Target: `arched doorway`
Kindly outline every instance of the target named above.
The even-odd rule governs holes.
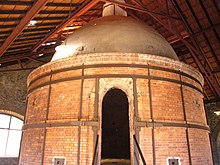
[[[115,89],[113,89],[109,90],[104,97],[102,105],[102,144],[101,157],[102,161],[105,160],[123,160],[130,160],[130,147],[129,126],[128,100],[127,96],[122,90],[113,88]]]

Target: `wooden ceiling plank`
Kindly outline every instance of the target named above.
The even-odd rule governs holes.
[[[37,23],[34,27],[33,25],[33,29],[35,26],[36,28],[46,26],[56,26],[60,23],[59,19],[57,22],[42,23]],[[0,29],[3,29],[16,27],[16,24],[11,24],[13,25],[0,25]]]
[[[27,59],[32,58],[32,59],[34,58],[29,55],[35,56],[40,54],[39,53],[46,54],[44,55],[48,54],[52,54],[50,53],[54,54],[55,52],[55,47],[49,47],[51,48],[46,48],[42,50],[42,51],[36,54],[37,53],[32,53],[32,54],[28,51],[27,53],[26,51],[21,54],[17,55],[11,54],[12,55],[8,54],[8,58],[7,56],[3,58],[0,58],[0,63],[5,63],[15,61],[19,59],[19,60],[23,59]]]
[[[186,0],[187,6],[189,7],[191,14],[192,12],[193,17],[199,28],[199,31],[203,30],[202,26],[199,20],[196,15],[196,14],[188,0]],[[220,61],[218,59],[216,54],[215,53],[214,49],[213,49],[211,44],[210,43],[206,34],[204,32],[203,35],[205,38],[206,43],[208,44],[209,48],[211,51],[215,59],[217,64],[218,64],[218,68],[220,69]],[[197,44],[202,53],[204,57],[206,56],[205,53],[204,53],[202,48],[201,48],[199,43],[197,41]],[[196,42],[196,38],[191,37],[195,40]]]
[[[186,43],[184,43],[189,49],[191,53],[191,54],[195,60],[195,61],[198,65],[198,68],[200,68],[201,72],[204,73],[205,77],[204,77],[208,83],[210,88],[213,92],[216,95],[214,96],[220,97],[220,88],[218,79],[213,75],[210,65],[205,57],[206,62],[208,65],[208,67],[204,68],[201,62],[190,48],[190,47],[191,46]],[[190,37],[193,42],[195,42],[195,41],[191,35],[192,34],[192,30],[186,20],[179,6],[176,1],[172,0],[171,1],[172,3],[177,12],[180,16],[182,18],[183,22],[190,34]],[[197,52],[198,55],[202,55],[204,57],[204,55],[201,51],[201,53]]]
[[[209,32],[215,29],[215,31],[218,27],[219,29],[220,23],[220,22],[217,23],[212,25],[204,29],[203,29],[200,31],[192,34],[192,36],[197,36],[202,34],[203,33]]]
[[[220,90],[218,78],[217,80],[212,74],[212,70],[208,69],[209,75],[203,66],[201,62],[197,57],[197,55],[201,55],[201,54],[198,50],[182,37],[182,36],[176,29],[172,29],[167,26],[168,25],[164,23],[155,15],[151,13],[148,13],[148,15],[149,15],[160,24],[169,31],[173,34],[177,36],[186,46],[189,50],[194,60],[201,72],[205,74],[206,78],[207,79],[209,80],[210,88],[215,88],[214,93],[215,91],[216,96],[220,97]],[[136,0],[131,0],[131,1],[139,6],[140,6],[144,7]]]
[[[37,46],[33,47],[32,52],[36,51],[41,45],[49,39],[52,35],[61,30],[71,23],[71,21],[72,21],[78,17],[84,14],[99,2],[101,0],[92,0],[88,1],[86,0],[82,5],[71,14],[69,18],[65,19],[62,23],[53,30],[44,38],[37,44],[35,45]]]
[[[0,5],[11,5],[15,6],[13,5],[20,6],[32,6],[34,3],[30,1],[21,1],[23,0],[19,1],[18,0],[16,1],[2,0],[1,2],[0,0]],[[70,6],[69,3],[65,3],[53,2],[49,2],[45,5],[48,6],[55,6],[68,7]],[[74,7],[78,7],[82,4],[78,3],[72,3],[72,6]]]
[[[46,4],[49,1],[47,0],[38,0],[31,8],[23,18],[20,22],[15,28],[13,31],[7,38],[0,48],[0,58],[3,54],[13,42],[17,37],[23,30],[28,24],[35,16]]]
[[[36,17],[33,19],[37,21],[48,20],[63,20],[68,18],[67,14],[66,16],[48,16],[47,18],[43,17]],[[19,17],[12,17],[10,18],[0,18],[0,22],[10,22],[19,21],[23,18]],[[98,17],[101,15],[96,14],[93,14],[89,15],[83,15],[79,17],[87,18],[90,17],[88,18],[93,17]]]
[[[202,1],[203,0],[199,0],[200,4],[202,8],[205,13],[206,16],[209,22],[209,23],[211,26],[212,28],[214,25],[214,24],[208,13],[208,12]],[[219,44],[220,42],[220,38],[215,28],[213,28],[213,30],[215,34],[215,36],[217,37]]]

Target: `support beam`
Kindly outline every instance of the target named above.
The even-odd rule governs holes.
[[[38,13],[41,14],[69,14],[69,10],[42,10]],[[10,14],[12,15],[17,14],[15,15],[20,14],[25,14],[29,11],[27,10],[0,10],[0,14]],[[99,8],[92,8],[94,9],[90,9],[93,10],[99,10]],[[74,9],[73,13],[75,11]]]
[[[208,38],[206,34],[204,32],[203,35],[204,39],[205,37],[205,41],[209,48],[215,60],[217,65],[218,65],[218,69],[220,69],[220,61],[218,59],[217,55],[215,53],[214,49],[212,47],[211,43],[210,43]],[[201,24],[193,8],[188,0],[186,0],[186,3],[189,8],[191,13],[192,13],[193,17],[195,20],[196,24],[197,24],[200,31],[203,29]],[[194,41],[195,40],[196,41],[198,46],[202,53],[205,58],[206,56],[206,55],[203,50],[201,46],[200,47],[200,43],[196,40],[198,39],[192,37]],[[217,33],[217,35],[215,34],[217,37],[218,35]],[[211,20],[208,16],[209,19],[208,20],[210,19]]]
[[[214,24],[204,29],[203,29],[200,31],[192,34],[192,36],[196,36],[195,37],[203,33],[205,33],[213,30],[216,29],[220,28],[219,25],[220,27],[220,22],[215,24]]]
[[[5,63],[19,60],[24,59],[30,59],[30,57],[33,62],[33,56],[37,56],[36,57],[40,54],[46,54],[44,55],[48,54],[52,54],[55,53],[55,48],[53,47],[51,48],[46,48],[43,50],[37,53],[26,53],[18,55],[12,55],[7,57],[1,58],[0,59],[0,63]]]
[[[23,67],[22,63],[20,59],[16,60],[18,61],[18,65],[19,64],[21,69],[23,69]]]
[[[215,74],[213,74],[211,66],[205,56],[203,51],[200,48],[200,52],[198,49],[198,52],[195,52],[196,54],[202,56],[207,64],[208,64],[208,67],[203,67],[202,62],[198,60],[198,59],[194,53],[193,51],[191,54],[195,60],[195,61],[199,66],[200,69],[203,74],[204,72],[205,78],[206,80],[209,85],[210,89],[212,89],[214,95],[219,98],[220,96],[220,84],[218,80],[218,79]],[[176,11],[180,16],[181,17],[184,24],[184,25],[188,31],[190,35],[191,40],[192,40],[194,45],[198,45],[196,41],[194,39],[191,34],[193,33],[193,32],[190,26],[183,15],[182,11],[181,10],[178,5],[178,4],[175,0],[171,0],[172,3]],[[214,92],[213,90],[214,88]]]
[[[192,37],[196,37],[204,33],[212,31],[212,30],[220,28],[220,21],[219,23],[213,24],[213,25],[201,30],[202,31],[195,32],[197,33],[192,33],[191,35]],[[170,44],[180,41],[180,40],[177,36],[173,36],[168,38],[167,39]],[[181,32],[181,36],[182,35],[184,39],[190,37],[190,35],[184,31],[185,32]]]
[[[57,32],[58,32],[64,28],[68,25],[75,19],[84,14],[99,2],[99,0],[86,0],[76,11],[71,14],[69,18],[66,19],[58,26],[48,34],[37,44],[36,45],[36,46],[32,48],[32,52],[36,51],[40,46],[48,40],[51,36]]]
[[[216,92],[219,98],[220,94],[220,88],[218,84],[218,81],[215,76],[214,77],[211,70],[206,71],[201,62],[197,57],[197,55],[201,55],[201,52],[195,47],[193,45],[183,38],[181,34],[175,28],[171,28],[159,18],[155,15],[151,13],[148,13],[149,17],[150,16],[165,28],[171,33],[177,36],[185,45],[189,50],[194,59],[200,70],[206,77],[211,83],[215,89]],[[132,0],[130,1],[137,5],[143,7],[141,8],[145,8],[139,2],[135,0]]]
[[[124,8],[130,9],[141,12],[149,14],[157,15],[160,16],[173,19],[178,20],[180,20],[180,18],[169,15],[162,13],[158,13],[153,11],[147,10],[149,9],[144,8],[141,6],[134,6],[129,4],[123,3],[113,0],[102,0],[100,1],[107,2],[108,2]]]
[[[0,0],[0,5],[11,5],[15,6],[13,5],[20,6],[32,6],[34,3],[30,1],[18,0],[12,0],[14,1],[10,0],[2,0],[1,2]],[[45,5],[48,6],[55,6],[64,7],[68,7],[71,5],[68,3],[59,3],[53,2],[49,2]],[[82,4],[78,3],[72,3],[72,6],[74,7],[78,7]]]
[[[0,73],[9,72],[23,71],[26,70],[33,70],[39,67],[31,67],[29,68],[24,68],[12,69],[0,70]]]
[[[40,62],[44,64],[47,63],[45,61],[37,59],[35,59],[31,57],[26,57],[32,61]]]
[[[202,0],[199,0],[200,4],[202,8],[205,13],[206,16],[211,26],[215,25],[214,24],[214,23],[211,18],[205,6],[204,7],[204,2],[203,4]],[[215,34],[215,36],[217,37],[219,44],[220,42],[220,38],[218,34],[218,33],[214,27],[213,30]]]
[[[38,13],[40,14],[68,14],[69,12],[69,10],[43,10]],[[0,14],[26,14],[28,11],[29,10],[0,10]]]
[[[42,17],[35,17],[34,20],[38,21],[51,20],[55,20],[60,21],[61,19],[61,21],[68,18],[68,16],[53,16],[55,17],[51,16],[46,17],[48,18]],[[0,22],[10,22],[17,21],[19,22],[22,18],[23,17],[12,17],[8,18],[0,18]],[[94,18],[99,17],[102,15],[98,14],[91,14],[87,15],[81,15],[80,18],[91,18],[96,17]]]
[[[38,0],[27,13],[20,22],[15,28],[12,33],[8,36],[4,43],[1,45],[0,50],[0,58],[3,54],[13,42],[17,37],[24,29],[32,19],[33,18],[34,18],[37,13],[40,12],[41,9],[45,6],[48,1],[49,0]]]

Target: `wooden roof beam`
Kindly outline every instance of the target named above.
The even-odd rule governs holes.
[[[192,48],[189,44],[184,42],[184,40],[183,39],[184,44],[188,47],[195,61],[199,67],[201,71],[205,76],[204,77],[210,88],[211,90],[213,87],[214,91],[213,92],[219,99],[220,95],[220,86],[219,81],[215,74],[213,74],[212,69],[209,63],[208,62],[207,57],[206,59],[203,51],[196,50],[198,51],[193,50]],[[172,0],[171,1],[175,9],[182,19],[184,25],[189,32],[191,39],[196,46],[197,43],[194,38],[193,38],[191,34],[192,34],[192,30],[189,24],[186,20],[183,14],[176,1]],[[203,67],[202,62],[196,57],[196,53],[197,54],[203,57],[203,59],[208,65],[208,67]]]
[[[40,46],[44,43],[54,34],[58,32],[67,26],[75,19],[84,14],[98,3],[101,0],[86,0],[83,4],[70,15],[70,17],[64,20],[63,21],[63,22],[49,33],[37,44],[36,45],[36,46],[32,48],[32,52],[36,51]]]
[[[11,5],[15,6],[13,5],[19,6],[17,5],[24,6],[31,6],[35,3],[30,1],[15,0],[11,1],[12,0],[2,0],[1,2],[0,0],[0,5]],[[45,5],[48,6],[54,6],[65,7],[69,7],[70,5],[69,3],[59,3],[53,2],[49,2]],[[78,3],[73,3],[71,4],[73,7],[78,7],[82,4]]]
[[[49,47],[51,48],[46,48],[41,51],[37,53],[32,53],[32,54],[29,52],[24,53],[19,55],[12,55],[7,57],[1,58],[0,59],[0,63],[4,63],[20,60],[25,59],[29,59],[31,58],[32,60],[32,56],[39,56],[39,54],[46,54],[44,55],[49,54],[54,54],[55,52],[55,47]]]
[[[57,22],[42,23],[37,23],[31,28],[35,28],[47,26],[57,26],[61,21],[62,20],[58,20]],[[11,28],[17,26],[15,25],[0,25],[0,29],[5,28]],[[35,18],[34,20],[36,20]]]
[[[198,32],[192,34],[192,36],[196,36],[195,37],[202,34],[203,33],[209,32],[215,29],[218,29],[220,25],[220,21],[219,23],[214,24],[206,28],[205,28]]]
[[[65,9],[67,10],[43,10],[38,13],[40,14],[69,14],[69,10]],[[13,14],[11,15],[16,14],[25,14],[29,11],[27,10],[0,10],[0,14]],[[91,9],[94,10],[100,10],[97,8],[93,8],[95,9]],[[74,10],[73,11],[74,13]]]
[[[149,13],[154,15],[161,16],[167,18],[169,18],[177,20],[181,20],[180,18],[169,15],[168,14],[160,13],[148,10],[149,9],[144,8],[141,6],[140,5],[138,6],[131,5],[126,3],[122,3],[114,0],[102,0],[100,1],[107,2],[108,2],[119,6],[125,8],[130,9],[144,13],[148,13],[149,15]]]
[[[43,17],[36,17],[33,19],[37,21],[40,20],[40,21],[47,20],[56,20],[58,21],[63,20],[68,18],[68,14],[67,16],[56,16],[58,17],[48,16],[47,18]],[[0,22],[8,22],[19,21],[23,18],[21,17],[11,17],[9,18],[0,18]],[[101,15],[97,14],[91,14],[87,15],[82,15],[79,17],[88,18],[94,17],[98,17]]]
[[[0,49],[0,58],[3,54],[13,42],[17,37],[24,29],[35,16],[36,14],[40,12],[41,9],[45,6],[48,1],[49,0],[38,0],[31,8],[23,18],[20,22],[15,28],[13,31],[7,38],[1,46]]]
[[[148,12],[150,13],[146,13],[150,16],[165,28],[170,32],[178,37],[185,45],[189,50],[192,56],[195,61],[196,64],[202,73],[204,73],[204,74],[211,85],[210,88],[215,88],[215,91],[218,96],[220,96],[220,89],[218,79],[212,73],[212,71],[209,67],[207,71],[206,70],[203,66],[201,62],[197,57],[197,55],[202,55],[200,51],[193,46],[188,41],[184,39],[180,33],[175,29],[175,25],[173,28],[169,27],[169,25],[165,24],[162,20],[157,17],[157,15],[153,15],[155,14]],[[130,0],[138,6],[140,6],[144,8],[137,0]],[[181,19],[183,19],[182,16]],[[172,3],[172,0],[171,1]]]
[[[208,45],[211,52],[212,52],[212,56],[213,55],[218,66],[218,69],[220,69],[220,61],[219,61],[217,56],[206,34],[207,33],[203,33],[203,36],[205,39],[206,44]],[[197,16],[196,15],[196,14],[193,8],[188,0],[186,0],[186,3],[189,8],[191,13],[192,13],[194,19],[198,26],[200,31],[203,29],[201,24]],[[192,36],[192,38],[196,41],[198,46],[199,46],[199,48],[203,54],[205,58],[205,54],[202,48],[198,42],[197,39]],[[215,35],[218,36],[217,31]],[[210,18],[207,20],[211,21],[209,19],[211,18],[207,17]]]

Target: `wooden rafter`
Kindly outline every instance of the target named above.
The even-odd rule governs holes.
[[[55,47],[50,47],[52,48],[46,48],[36,54],[37,53],[34,53],[30,54],[29,52],[14,56],[12,55],[7,57],[1,58],[0,59],[0,63],[5,63],[14,61],[24,59],[30,59],[30,58],[32,59],[31,55],[32,56],[36,56],[40,53],[45,54],[51,54],[55,53]]]
[[[0,5],[13,5],[13,6],[15,5],[20,6],[18,5],[25,6],[31,6],[35,3],[30,1],[16,0],[12,0],[14,1],[8,0],[2,0],[1,2],[0,0]],[[53,2],[49,2],[45,5],[48,6],[55,6],[64,7],[68,7],[70,6],[69,3],[59,3]],[[72,3],[71,5],[74,7],[78,7],[82,4],[76,3]]]
[[[149,14],[149,13],[154,15],[161,16],[167,18],[175,19],[176,20],[180,20],[180,18],[173,16],[163,13],[159,13],[157,12],[151,11],[147,9],[142,6],[134,6],[126,3],[122,3],[114,0],[102,0],[100,1],[107,2],[118,5],[118,6],[133,10]]]
[[[48,34],[37,44],[33,47],[31,51],[33,52],[35,51],[44,43],[54,34],[57,32],[58,32],[70,24],[70,22],[77,18],[78,17],[84,14],[99,2],[101,0],[88,0],[90,1],[85,1],[76,11],[71,14],[69,18],[65,19],[61,24],[54,29]]]
[[[46,4],[49,1],[47,0],[38,0],[31,8],[26,14],[20,22],[15,28],[12,32],[7,38],[0,48],[0,58],[3,54],[13,42],[16,38],[23,30],[28,24],[35,16]]]
[[[207,83],[215,96],[215,97],[219,98],[220,96],[220,86],[219,81],[216,75],[213,73],[212,68],[205,55],[201,47],[199,47],[197,48],[201,50],[197,52],[199,56],[201,56],[203,60],[208,67],[205,67],[203,66],[201,61],[197,58],[196,53],[195,55],[193,51],[191,51],[191,55],[193,56],[195,62],[199,67],[200,71],[204,74],[205,77],[204,77]],[[186,28],[189,32],[189,36],[194,44],[195,45],[199,46],[199,44],[192,35],[193,32],[188,22],[187,22],[185,17],[184,17],[182,12],[180,8],[179,7],[177,2],[173,0],[171,0],[172,3],[178,13],[182,19],[183,22]]]

